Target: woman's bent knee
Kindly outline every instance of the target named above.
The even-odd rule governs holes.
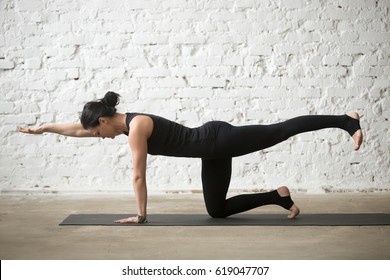
[[[224,210],[222,209],[207,209],[208,214],[213,218],[226,218],[226,215]]]

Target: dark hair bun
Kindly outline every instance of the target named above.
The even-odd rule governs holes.
[[[119,94],[112,92],[107,92],[103,98],[96,101],[92,101],[85,104],[82,114],[80,119],[82,124],[85,129],[98,126],[100,117],[112,117],[116,112],[116,105],[118,105],[120,96]]]
[[[118,105],[119,104],[120,96],[120,95],[114,92],[108,91],[102,99],[100,99],[98,100],[107,106],[110,107],[114,107]]]

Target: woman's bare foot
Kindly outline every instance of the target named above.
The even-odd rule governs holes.
[[[300,210],[294,203],[292,207],[289,209],[291,213],[288,216],[288,218],[293,219],[300,214]],[[286,186],[282,186],[277,189],[278,194],[282,197],[290,196],[290,194],[289,190]]]
[[[359,129],[352,135],[353,141],[354,139],[355,145],[354,149],[355,151],[359,150],[360,147],[363,141],[363,134],[361,129]],[[360,118],[360,117],[358,113],[354,112],[349,112],[351,113],[347,113],[347,115],[354,119],[358,120],[359,122]]]

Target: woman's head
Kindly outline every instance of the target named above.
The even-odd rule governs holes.
[[[80,120],[82,125],[86,129],[92,129],[96,128],[101,125],[106,125],[107,119],[114,116],[117,111],[115,107],[119,104],[120,95],[116,93],[112,92],[107,92],[103,98],[96,101],[92,101],[85,104]],[[106,137],[111,137],[107,135]]]

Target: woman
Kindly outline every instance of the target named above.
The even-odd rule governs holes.
[[[299,133],[327,128],[339,128],[348,132],[355,142],[355,150],[359,149],[363,139],[363,135],[360,127],[358,114],[354,113],[338,116],[301,116],[281,123],[270,125],[255,125],[236,127],[224,122],[216,121],[208,122],[199,128],[189,128],[155,115],[136,113],[121,114],[116,112],[116,107],[119,103],[119,95],[113,92],[107,92],[103,99],[89,102],[84,106],[80,124],[46,124],[36,128],[19,128],[18,131],[31,134],[40,134],[47,132],[76,137],[92,137],[113,138],[123,134],[127,135],[133,158],[133,184],[137,206],[137,216],[114,221],[118,223],[146,223],[147,209],[146,166],[147,154],[181,157],[194,157],[202,159],[202,181],[204,198],[207,210],[210,216],[214,218],[222,218],[258,207],[263,205],[276,204],[290,211],[289,218],[294,218],[301,212],[291,199],[289,189],[284,186],[270,192],[240,195],[226,199],[230,181],[232,158],[250,153],[270,147],[287,139]]]

